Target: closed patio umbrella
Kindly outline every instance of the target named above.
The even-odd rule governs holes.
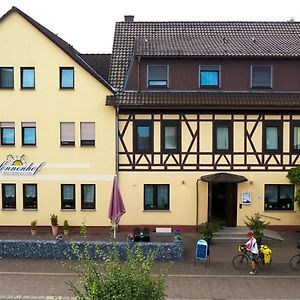
[[[113,234],[114,240],[116,237],[116,228],[119,222],[122,215],[126,212],[124,204],[119,190],[117,176],[115,176],[114,179],[112,191],[110,201],[109,207],[108,216],[111,220],[111,221],[113,228]]]

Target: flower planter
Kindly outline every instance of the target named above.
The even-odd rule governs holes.
[[[58,226],[51,225],[53,226],[51,226],[52,230],[52,234],[53,236],[57,236],[58,234]]]
[[[31,235],[34,236],[36,235],[37,231],[36,229],[31,229]]]
[[[64,236],[68,236],[69,234],[69,229],[64,229],[63,232],[64,232]]]

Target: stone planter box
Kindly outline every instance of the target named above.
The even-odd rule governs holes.
[[[71,247],[73,243],[80,249],[84,249],[84,247],[87,243],[91,257],[95,258],[99,258],[96,249],[100,249],[106,253],[114,246],[119,252],[122,259],[126,258],[128,247],[140,247],[144,255],[154,251],[156,254],[156,260],[161,261],[169,261],[167,260],[175,261],[183,259],[184,248],[182,239],[179,240],[175,238],[173,242],[163,243],[154,242],[144,243],[122,242],[85,241],[75,241],[55,240],[0,240],[0,258],[45,259],[65,259],[70,258],[74,259],[78,258],[73,253]]]

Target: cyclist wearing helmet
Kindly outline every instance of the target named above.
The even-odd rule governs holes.
[[[250,275],[255,275],[256,273],[256,260],[258,256],[259,252],[256,239],[254,238],[253,233],[254,232],[249,231],[248,233],[247,231],[247,236],[249,239],[245,245],[246,245],[246,249],[251,252],[251,266],[252,268],[250,272]]]

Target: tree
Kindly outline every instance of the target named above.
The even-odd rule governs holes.
[[[153,276],[152,272],[152,268],[154,260],[154,253],[147,256],[143,256],[142,251],[138,246],[127,250],[127,261],[122,261],[116,248],[112,248],[109,254],[105,254],[99,250],[103,262],[99,264],[88,255],[88,246],[81,252],[74,246],[73,251],[77,256],[80,262],[77,272],[80,277],[80,283],[81,287],[77,287],[73,282],[68,281],[67,284],[78,300],[96,300],[100,299],[105,300],[117,299],[128,300],[138,300],[142,299],[149,300],[159,300],[165,299],[165,276],[161,275]]]
[[[288,172],[287,177],[290,181],[291,183],[296,185],[299,184],[300,184],[300,167],[293,167],[295,168],[291,168]],[[300,190],[297,190],[296,193],[294,200],[294,201],[300,211]]]

